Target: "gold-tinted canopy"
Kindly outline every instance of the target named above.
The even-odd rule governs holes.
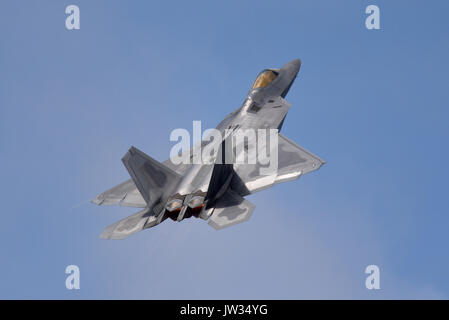
[[[251,89],[260,88],[264,88],[270,84],[277,76],[277,72],[276,72],[272,70],[264,70],[264,71],[260,73],[258,77],[256,79]]]

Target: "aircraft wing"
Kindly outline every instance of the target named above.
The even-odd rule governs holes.
[[[118,185],[102,193],[92,200],[92,203],[99,205],[116,205],[134,207],[142,208],[146,207],[146,202],[137,188],[133,180],[129,179]],[[190,165],[188,164],[183,164],[175,165],[169,159],[163,162],[163,164],[180,175],[184,175]]]
[[[132,179],[126,181],[102,193],[92,200],[92,202],[98,205],[117,205],[135,207],[142,208],[146,207],[146,203],[141,195]]]
[[[260,191],[278,183],[284,182],[296,179],[302,175],[310,172],[319,169],[321,165],[325,163],[322,159],[306,150],[281,134],[278,135],[278,167],[273,173],[266,175],[261,173],[261,168],[264,168],[259,164],[238,164],[234,165],[234,170],[237,176],[231,183],[231,187],[238,192],[242,196]]]

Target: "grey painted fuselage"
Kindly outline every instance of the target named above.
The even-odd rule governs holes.
[[[300,69],[301,62],[298,58],[286,64],[279,69],[265,69],[257,77],[241,107],[230,113],[216,128],[221,135],[220,152],[208,155],[202,155],[202,162],[198,164],[186,163],[176,164],[170,159],[160,163],[133,147],[128,152],[122,160],[132,179],[125,182],[99,195],[93,202],[100,205],[107,204],[118,204],[145,208],[143,210],[108,227],[102,235],[103,238],[120,239],[140,230],[156,225],[168,218],[179,221],[193,216],[208,220],[210,225],[217,229],[248,220],[255,206],[242,197],[278,183],[295,179],[301,175],[317,169],[325,162],[280,134],[278,150],[279,166],[274,174],[260,175],[260,164],[249,164],[225,163],[224,159],[227,152],[225,145],[235,130],[280,129],[291,104],[284,100]],[[189,150],[191,158],[199,152],[208,144],[216,141],[206,139]],[[233,148],[234,158],[239,151],[244,152],[245,148]]]
[[[232,128],[245,129],[279,129],[285,116],[272,118],[269,114],[253,112],[252,110],[259,110],[268,104],[269,100],[275,101],[274,99],[278,97],[285,97],[289,90],[297,75],[301,65],[301,61],[297,59],[290,62],[278,69],[265,69],[260,74],[269,71],[277,73],[276,78],[268,85],[264,87],[251,88],[242,106],[233,112],[227,117],[215,128],[221,132],[222,137],[227,137],[225,130]],[[170,192],[183,195],[207,193],[214,165],[192,164],[175,190]],[[224,193],[229,186],[230,179],[223,179],[228,180],[229,184],[223,184],[217,193]],[[232,175],[232,170],[226,174]],[[185,203],[184,207],[188,207]]]

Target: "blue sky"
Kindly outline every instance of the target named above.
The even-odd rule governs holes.
[[[67,1],[2,1],[0,13],[0,187],[3,229],[0,235],[0,298],[46,298],[67,299],[141,298],[156,299],[269,298],[273,299],[342,298],[372,299],[387,298],[449,298],[449,244],[448,147],[449,55],[447,1],[176,1]],[[132,144],[160,161],[168,157],[171,145],[169,134],[175,128],[191,129],[193,120],[201,120],[204,128],[211,128],[242,103],[255,76],[266,67],[278,67],[296,57],[302,60],[301,72],[286,98],[293,105],[284,123],[283,134],[328,161],[319,171],[248,197],[257,207],[249,222],[217,232],[201,220],[191,219],[178,223],[170,221],[121,241],[100,240],[98,236],[106,226],[138,210],[132,208],[98,207],[87,202],[94,196],[129,177],[120,160]],[[65,30],[65,6],[76,3],[81,9],[81,30]],[[366,30],[364,9],[371,3],[380,6],[381,30]],[[81,290],[65,289],[65,268],[74,263],[81,269]],[[380,266],[381,290],[366,290],[364,269],[371,264]]]

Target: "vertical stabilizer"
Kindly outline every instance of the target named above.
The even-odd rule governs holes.
[[[170,191],[179,183],[181,176],[161,163],[153,159],[141,151],[132,146],[122,159],[122,160],[137,188],[148,205],[157,203],[164,194]]]

